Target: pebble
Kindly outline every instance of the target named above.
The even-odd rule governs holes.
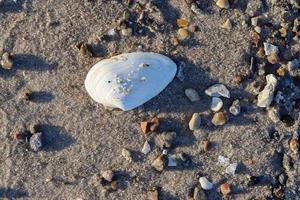
[[[132,156],[130,151],[124,148],[122,150],[122,155],[125,159],[126,160],[129,162],[132,162],[133,161]]]
[[[278,180],[281,185],[285,185],[287,181],[287,175],[284,173],[283,173],[279,175]]]
[[[168,167],[176,167],[177,165],[176,155],[168,155]]]
[[[241,107],[240,102],[238,99],[234,101],[230,107],[229,110],[230,113],[235,116],[239,115],[241,111]]]
[[[188,35],[188,31],[184,28],[180,28],[178,29],[178,33],[179,35],[181,40],[183,40],[187,38],[189,34]]]
[[[228,0],[217,0],[216,5],[220,8],[225,9],[227,9],[231,6],[230,5]]]
[[[153,190],[155,191],[149,191],[148,194],[148,200],[159,200],[159,195],[157,190]]]
[[[230,20],[231,19],[227,19],[223,25],[220,26],[225,29],[230,30],[232,29],[232,24]]]
[[[279,67],[276,71],[277,75],[283,77],[285,74],[285,68],[283,66]]]
[[[205,177],[200,177],[199,181],[202,188],[202,189],[207,190],[211,190],[213,187],[213,183],[212,183]]]
[[[260,107],[269,107],[273,100],[275,91],[277,85],[277,81],[276,77],[272,74],[268,74],[266,77],[267,83],[263,90],[259,93],[258,97],[257,106]]]
[[[193,200],[207,200],[207,199],[206,195],[204,191],[198,187],[195,187],[193,195]]]
[[[111,182],[113,178],[114,174],[112,170],[105,170],[107,171],[103,171],[101,175],[102,175],[102,176],[106,181]]]
[[[90,45],[85,43],[80,43],[75,46],[78,48],[78,49],[81,55],[85,56],[92,57],[93,55]]]
[[[131,36],[133,32],[132,28],[128,27],[130,28],[127,28],[121,29],[121,34],[124,36]]]
[[[158,156],[152,163],[151,166],[156,169],[156,170],[161,172],[162,171],[164,170],[166,162],[166,156],[162,154],[163,155]]]
[[[271,53],[271,54],[267,56],[267,59],[269,63],[274,64],[278,63],[279,59],[278,55],[276,54],[278,53]]]
[[[153,131],[157,131],[158,127],[159,127],[160,121],[158,117],[155,117],[151,119],[150,126],[150,131],[155,132]]]
[[[183,28],[183,27],[187,27],[188,25],[188,21],[182,18],[180,18],[176,20],[178,27]]]
[[[216,113],[215,113],[213,117],[211,122],[216,126],[220,126],[225,124],[226,122],[226,117],[224,113],[222,112],[218,112]]]
[[[290,140],[289,143],[290,150],[295,154],[297,154],[299,151],[299,143],[298,139],[293,138],[293,139]]]
[[[267,111],[267,116],[275,123],[279,122],[280,121],[279,110],[274,107],[270,107],[272,108],[268,108]]]
[[[270,56],[268,55],[274,54],[278,54],[279,52],[279,48],[276,46],[269,43],[264,42],[263,45],[264,43],[264,49],[265,55]]]
[[[2,56],[1,63],[2,68],[8,70],[12,68],[13,64],[13,62],[9,53],[8,52],[4,52]]]
[[[42,133],[40,132],[38,133],[36,133],[30,137],[30,146],[32,150],[37,151],[41,150],[43,144],[42,143]]]
[[[146,155],[147,154],[151,151],[151,147],[149,143],[147,142],[149,141],[145,141],[145,142],[141,151],[142,153]]]
[[[256,27],[258,24],[259,17],[252,17],[251,20],[251,25],[254,27]]]
[[[163,148],[170,148],[172,146],[177,135],[176,132],[162,132],[164,133],[157,134],[155,138],[155,142],[158,147]]]
[[[149,131],[149,123],[146,121],[144,121],[140,123],[140,128],[141,126],[142,132],[146,135]]]
[[[221,193],[225,196],[229,195],[231,192],[231,188],[230,184],[226,183],[223,183],[220,187],[220,189]]]
[[[200,100],[200,99],[199,95],[197,91],[191,88],[189,88],[185,90],[185,95],[188,97],[191,102],[195,102]]]
[[[207,152],[209,150],[209,146],[210,144],[208,140],[202,140],[200,143],[201,152],[202,151]]]
[[[199,128],[201,123],[201,118],[199,114],[200,113],[194,113],[190,121],[189,122],[189,129],[191,130],[195,130]]]
[[[221,84],[216,84],[209,87],[209,88],[205,90],[205,93],[209,96],[216,97],[220,97],[220,96],[228,98],[230,98],[230,93],[228,89],[227,89],[225,85]]]
[[[263,29],[259,26],[257,26],[253,29],[259,34],[260,34],[262,30]]]
[[[233,176],[235,175],[235,172],[237,168],[237,163],[233,163],[228,166],[227,167],[225,170],[226,173]]]
[[[211,107],[210,107],[212,111],[218,112],[223,106],[223,102],[221,98],[217,97],[213,97],[212,100]]]

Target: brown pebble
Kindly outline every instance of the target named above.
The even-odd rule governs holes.
[[[223,183],[220,187],[220,189],[221,193],[225,196],[229,195],[231,191],[231,187],[230,184],[226,183]]]
[[[180,28],[178,29],[178,33],[180,37],[180,39],[182,39],[183,40],[187,38],[189,34],[188,35],[188,31],[184,28]]]
[[[17,132],[15,135],[15,139],[18,140],[22,139],[22,133],[21,132]]]
[[[299,141],[296,139],[294,138],[289,141],[289,146],[291,151],[296,154],[297,153],[299,152]]]
[[[141,128],[143,133],[146,135],[149,131],[149,123],[146,121],[144,121],[140,123]]]
[[[226,117],[224,113],[222,112],[218,112],[216,113],[215,113],[213,117],[211,122],[216,126],[220,126],[225,124],[226,122]]]
[[[76,45],[76,46],[82,55],[85,56],[92,57],[93,55],[91,48],[89,44],[83,43],[82,42]]]
[[[154,117],[151,121],[150,123],[151,123],[150,127],[150,131],[154,132],[155,131],[158,129],[160,123],[159,122],[159,118],[158,117]]]
[[[116,180],[115,180],[111,182],[111,189],[113,190],[117,190],[118,188],[118,184]]]
[[[158,191],[156,190],[152,191],[149,191],[148,194],[148,200],[158,200],[159,199],[158,196]]]
[[[234,79],[234,83],[239,84],[242,82],[243,76],[240,74],[236,74],[238,75],[235,75]]]
[[[260,58],[264,58],[265,54],[264,50],[261,46],[261,48],[259,48],[256,54],[257,57]]]
[[[209,149],[209,144],[210,144],[208,140],[204,140],[200,142],[200,144],[201,150],[207,152]]]
[[[268,62],[272,64],[276,64],[279,60],[279,58],[277,54],[275,53],[273,53],[267,57]]]

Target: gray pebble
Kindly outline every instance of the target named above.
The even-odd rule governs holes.
[[[197,91],[191,88],[189,88],[185,90],[185,95],[188,97],[191,102],[195,102],[200,100],[200,99],[199,95]]]
[[[31,135],[30,141],[30,145],[31,149],[35,151],[39,151],[42,147],[42,134],[40,131],[39,133],[35,133],[32,137]]]
[[[194,113],[190,121],[189,122],[189,129],[191,130],[195,130],[199,128],[201,123],[201,118],[199,114],[200,113]]]
[[[122,150],[122,155],[128,162],[132,162],[133,159],[132,158],[131,152],[128,150],[124,148]]]
[[[235,100],[232,104],[229,109],[229,112],[235,116],[239,115],[241,111],[241,107],[240,102],[237,98],[237,100]]]
[[[114,174],[112,170],[105,170],[107,171],[103,171],[102,174],[101,174],[104,179],[110,182],[112,181]]]

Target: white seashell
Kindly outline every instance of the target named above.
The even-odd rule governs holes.
[[[123,54],[107,59],[102,60],[93,66],[88,73],[85,82],[85,87],[88,93],[95,101],[100,103],[107,107],[119,108],[125,111],[133,109],[143,104],[157,95],[172,81],[176,73],[177,68],[175,63],[169,58],[160,54],[149,52],[136,52],[134,53],[129,53]]]
[[[202,188],[202,189],[207,190],[211,190],[213,187],[213,183],[212,183],[209,181],[208,180],[206,177],[200,177],[199,181]]]
[[[222,97],[230,98],[230,93],[228,89],[227,89],[225,85],[221,84],[216,84],[214,85],[213,85],[207,89],[206,88],[205,92],[208,96],[217,97],[224,96]]]
[[[267,84],[261,92],[259,93],[258,98],[257,106],[260,107],[269,107],[272,102],[274,97],[274,93],[277,85],[277,81],[276,77],[272,74],[269,74],[266,76]]]
[[[212,100],[211,106],[211,110],[216,112],[220,110],[222,108],[223,104],[223,103],[222,99],[221,99],[217,97],[213,97]]]
[[[146,155],[147,154],[151,151],[151,147],[149,143],[146,141],[145,142],[141,151],[142,153]]]

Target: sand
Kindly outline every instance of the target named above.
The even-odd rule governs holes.
[[[283,146],[286,150],[288,139],[298,126],[298,119],[294,126],[286,128],[283,124],[276,125],[278,132],[285,137],[280,142],[268,140],[267,128],[274,125],[262,110],[254,107],[252,103],[244,103],[241,116],[230,116],[225,126],[216,127],[209,125],[210,118],[204,119],[199,130],[193,132],[188,129],[188,122],[194,112],[208,112],[211,99],[203,92],[211,85],[217,83],[225,84],[231,92],[231,98],[224,100],[223,110],[227,110],[235,99],[248,99],[253,96],[245,89],[248,82],[238,85],[234,83],[235,74],[248,72],[249,66],[244,56],[250,45],[250,28],[242,25],[245,15],[243,9],[237,8],[219,11],[212,0],[203,5],[203,15],[195,15],[183,0],[156,1],[159,10],[153,15],[160,30],[155,33],[136,34],[129,37],[119,36],[111,41],[99,40],[100,35],[114,27],[127,5],[120,0],[93,0],[71,1],[49,0],[45,1],[29,0],[19,0],[15,3],[8,0],[0,2],[0,48],[12,53],[15,67],[8,71],[0,68],[0,199],[115,199],[142,200],[147,199],[147,190],[160,186],[160,200],[186,199],[188,192],[198,181],[197,175],[201,173],[215,184],[215,189],[206,192],[208,199],[222,199],[217,187],[225,181],[233,186],[232,199],[264,199],[271,194],[271,188],[276,182],[276,178],[282,171],[280,156],[275,150]],[[90,98],[84,88],[84,78],[93,64],[100,60],[115,55],[138,50],[158,52],[168,56],[178,63],[184,61],[189,68],[183,83],[176,77],[164,91],[141,107],[127,112],[106,110]],[[140,153],[145,139],[139,126],[140,121],[148,120],[157,115],[161,119],[158,134],[163,131],[177,131],[176,147],[171,152],[184,152],[193,159],[189,167],[169,169],[159,173],[151,169],[151,162],[160,152],[151,140],[154,149],[146,156]],[[17,131],[27,129],[31,124],[37,122],[44,135],[44,148],[38,152],[33,152],[27,145],[15,140],[14,135]],[[120,188],[104,197],[101,184],[95,180],[94,176],[107,169],[115,170]],[[191,33],[179,46],[172,46],[171,39],[177,35],[176,19],[181,17],[187,19],[190,24],[199,26],[199,32]],[[216,164],[219,155],[230,158],[231,163],[237,162],[239,166],[235,176],[225,174],[225,168]],[[81,41],[93,44],[97,51],[97,57],[90,58],[81,55],[75,45]],[[184,94],[184,90],[189,87],[198,90],[201,101],[192,104]],[[263,176],[263,184],[253,187],[246,186],[247,174],[259,176]],[[134,162],[129,163],[121,155],[122,148],[127,148],[133,151]],[[200,140],[208,139],[212,145],[208,152],[202,153],[199,146]],[[33,101],[27,101],[22,98],[22,92],[27,88],[34,92]],[[234,27],[230,31],[220,27],[229,17]],[[284,190],[290,199],[298,199],[297,194],[289,193],[289,186]],[[246,161],[252,159],[255,163],[245,166]],[[299,192],[296,185],[290,187]]]

